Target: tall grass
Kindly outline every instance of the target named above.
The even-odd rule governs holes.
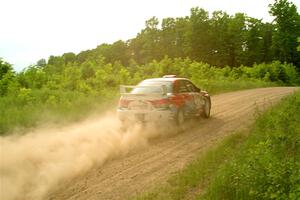
[[[219,172],[207,190],[207,193],[202,197],[205,199],[296,199],[300,199],[300,91],[294,95],[287,98],[283,102],[266,113],[259,116],[248,140],[241,150],[237,151],[238,156]]]
[[[74,91],[44,90],[37,90],[23,89],[17,96],[9,95],[0,98],[0,134],[23,133],[27,130],[41,124],[51,124],[62,125],[70,122],[74,122],[82,119],[88,115],[98,112],[101,112],[112,103],[115,104],[115,100],[117,91],[112,89],[109,95],[86,95],[82,93]]]

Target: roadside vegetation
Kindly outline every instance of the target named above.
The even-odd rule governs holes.
[[[146,21],[145,28],[138,33],[136,37],[127,41],[118,41],[112,44],[101,44],[94,49],[83,51],[77,54],[69,52],[59,56],[51,56],[47,59],[42,59],[20,72],[14,72],[12,66],[0,58],[0,135],[12,133],[19,128],[22,133],[24,128],[29,128],[41,123],[52,123],[61,124],[82,119],[93,112],[97,112],[117,97],[119,84],[135,84],[146,78],[157,77],[167,74],[174,74],[191,79],[202,89],[207,90],[212,94],[228,91],[260,87],[288,85],[299,85],[299,76],[300,56],[297,50],[297,38],[300,34],[300,16],[295,5],[285,0],[277,0],[270,7],[270,14],[275,18],[273,23],[266,23],[261,20],[250,17],[242,13],[231,15],[221,11],[212,12],[212,15],[200,8],[192,8],[189,16],[176,18],[167,18],[160,21],[154,17]]]
[[[300,91],[288,97],[287,97],[279,104],[270,108],[267,112],[262,114],[257,111],[257,118],[249,132],[241,132],[233,134],[223,141],[213,149],[198,158],[177,174],[171,177],[166,184],[144,194],[137,198],[138,200],[163,199],[295,199],[299,199],[300,195],[300,131],[299,127],[300,121]]]
[[[205,199],[293,199],[295,200],[300,198],[300,107],[300,91],[298,93],[286,99],[281,103],[266,113],[259,116],[249,137],[240,150],[236,152],[237,156],[218,172],[205,193],[202,197]]]
[[[246,67],[242,66],[237,68],[226,67],[222,68],[213,67],[208,64],[196,62],[189,59],[175,59],[165,58],[159,62],[154,61],[146,65],[136,66],[135,70],[131,72],[125,67],[119,64],[115,65],[102,63],[93,67],[94,73],[86,79],[84,73],[85,67],[81,66],[73,68],[69,67],[63,68],[61,73],[53,73],[47,72],[47,68],[31,67],[25,71],[17,74],[12,73],[11,77],[7,78],[8,72],[0,82],[4,95],[0,97],[0,133],[4,134],[12,131],[16,131],[16,127],[21,132],[38,124],[48,123],[63,124],[73,121],[79,120],[94,112],[100,112],[112,102],[116,105],[116,99],[118,95],[118,88],[119,84],[135,84],[146,78],[155,77],[160,77],[165,74],[176,74],[180,76],[189,78],[193,81],[202,89],[208,90],[212,94],[229,91],[251,88],[285,85],[295,85],[299,81],[296,69],[292,64],[283,64],[278,61],[273,62],[269,64],[261,64],[250,67]],[[6,63],[3,64],[10,66]]]

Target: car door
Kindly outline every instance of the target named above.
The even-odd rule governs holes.
[[[179,85],[179,94],[183,97],[184,101],[184,111],[186,115],[190,115],[194,113],[195,111],[195,107],[194,96],[193,91],[190,91],[189,87],[188,89],[188,84],[187,80],[180,80]]]
[[[198,111],[202,109],[204,103],[203,98],[203,97],[200,92],[200,88],[199,90],[191,81],[186,80],[186,87],[187,87],[190,94],[193,98],[194,108],[194,112],[197,113],[198,113]]]

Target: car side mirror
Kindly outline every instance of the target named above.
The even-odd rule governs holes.
[[[200,93],[201,91],[201,89],[200,88],[196,88],[196,91]]]

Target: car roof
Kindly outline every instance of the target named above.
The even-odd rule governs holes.
[[[189,80],[185,78],[171,77],[173,78],[156,78],[146,79],[141,82],[148,81],[169,81],[174,82],[176,80]]]

